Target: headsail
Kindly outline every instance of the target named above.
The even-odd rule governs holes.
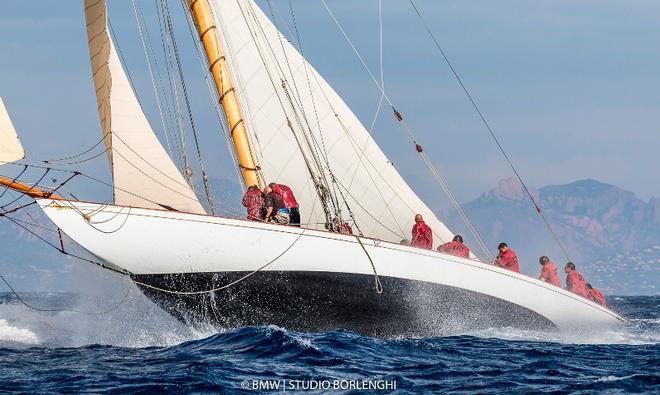
[[[25,154],[19,138],[18,137],[1,97],[0,100],[0,163],[13,162],[24,158]]]
[[[160,208],[167,206],[179,210],[197,213],[206,213],[192,189],[186,182],[160,143],[149,124],[131,87],[116,52],[113,41],[108,32],[107,25],[107,9],[105,0],[84,0],[90,57],[99,113],[105,145],[112,170],[114,189],[114,200],[116,204],[152,208]]]
[[[215,15],[236,83],[255,151],[266,182],[279,182],[287,184],[293,188],[300,203],[302,220],[306,223],[311,209],[311,226],[324,227],[325,217],[321,204],[313,204],[317,199],[316,187],[310,179],[303,151],[314,156],[313,150],[299,145],[304,132],[318,142],[321,161],[326,159],[344,197],[362,231],[367,235],[397,242],[403,238],[409,238],[415,213],[421,213],[434,231],[434,244],[450,240],[453,234],[446,227],[409,187],[357,118],[340,97],[287,40],[252,0],[214,0]]]

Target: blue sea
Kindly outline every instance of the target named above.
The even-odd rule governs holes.
[[[588,333],[549,333],[496,328],[441,337],[380,339],[340,330],[322,333],[300,333],[273,326],[226,329],[204,328],[194,329],[177,322],[135,291],[111,313],[100,315],[65,312],[39,312],[26,308],[12,295],[0,293],[0,391],[56,393],[90,392],[261,393],[297,392],[302,393],[534,393],[538,392],[607,393],[660,393],[660,296],[642,297],[609,297],[610,305],[630,319],[624,327]],[[90,313],[118,302],[108,297],[97,299],[66,294],[26,294],[24,299],[36,307],[74,308]]]

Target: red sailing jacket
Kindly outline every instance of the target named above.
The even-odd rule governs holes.
[[[504,252],[499,254],[495,262],[495,265],[515,272],[519,272],[519,265],[517,255],[513,249],[509,248]]]
[[[264,205],[264,198],[261,192],[258,188],[249,188],[245,193],[242,199],[243,206],[247,208],[247,218],[250,220],[261,220],[261,210]]]
[[[561,287],[561,283],[558,275],[558,271],[556,265],[551,261],[543,265],[539,279],[542,281],[546,282],[558,287]]]
[[[458,241],[453,241],[444,244],[438,247],[438,251],[460,257],[469,258],[470,251],[469,248],[462,243]]]
[[[576,294],[589,299],[588,289],[587,291],[586,282],[583,277],[579,272],[573,270],[568,272],[566,279],[567,290],[568,290]]]
[[[605,307],[607,307],[607,306],[604,295],[603,294],[600,290],[593,288],[592,288],[589,292],[591,300]]]
[[[273,192],[274,192],[281,196],[284,202],[286,208],[290,209],[293,208],[298,208],[299,206],[292,191],[288,186],[281,184],[275,184],[272,188]]]
[[[415,223],[412,229],[412,240],[410,245],[416,247],[427,249],[432,249],[432,230],[424,221],[420,221]]]

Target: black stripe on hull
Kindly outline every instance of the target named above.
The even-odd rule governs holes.
[[[142,292],[176,318],[188,324],[208,323],[223,328],[266,325],[273,324],[287,329],[310,332],[344,329],[374,336],[435,336],[456,333],[467,330],[494,327],[514,327],[524,329],[555,329],[551,321],[528,309],[497,298],[464,289],[427,282],[380,276],[384,290],[381,295],[375,292],[373,275],[321,272],[262,271],[231,287],[217,292],[194,295],[171,294],[141,286]],[[134,280],[164,289],[182,291],[199,291],[221,287],[247,274],[249,272],[220,272],[153,275],[133,275]]]

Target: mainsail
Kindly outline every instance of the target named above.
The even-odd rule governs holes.
[[[18,137],[1,97],[0,100],[0,163],[13,162],[24,158],[25,155],[24,150]]]
[[[99,113],[105,145],[111,166],[114,186],[114,200],[116,204],[149,208],[157,208],[170,207],[178,210],[196,213],[206,213],[193,192],[166,152],[153,131],[135,95],[117,55],[113,41],[108,32],[106,0],[85,0],[85,13],[90,57]]]
[[[342,196],[348,207],[342,207],[345,213],[350,206],[356,222],[365,235],[397,242],[403,238],[410,238],[410,230],[416,213],[421,213],[435,234],[434,244],[451,240],[452,234],[448,229],[409,187],[354,114],[339,96],[277,29],[269,19],[252,0],[213,0],[214,13],[243,108],[257,162],[261,167],[266,182],[279,182],[289,185],[295,192],[301,207],[302,221],[322,229],[327,221],[322,205],[318,203],[318,192],[309,170],[310,161],[320,161]]]

